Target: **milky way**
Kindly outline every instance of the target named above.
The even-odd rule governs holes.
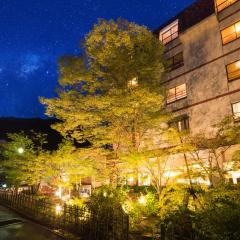
[[[54,90],[57,85],[57,60],[60,56],[70,54],[78,54],[79,50],[79,43],[83,36],[90,31],[92,26],[99,18],[114,19],[121,17],[153,29],[157,27],[161,24],[193,2],[195,0],[40,0],[3,0],[0,6],[0,27],[1,31],[0,40],[0,116],[29,117],[44,117],[44,110],[38,100],[39,96],[52,97],[55,95]]]

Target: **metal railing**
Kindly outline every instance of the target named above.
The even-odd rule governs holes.
[[[220,3],[217,2],[216,4],[217,10],[217,12],[220,12],[234,3],[238,1],[239,0],[226,0]]]

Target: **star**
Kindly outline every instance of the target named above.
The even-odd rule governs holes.
[[[0,107],[0,116],[44,117],[44,108],[38,103],[39,96],[52,97],[56,95],[54,91],[57,86],[58,71],[57,66],[58,59],[62,56],[67,55],[80,55],[80,42],[86,34],[90,32],[93,26],[97,22],[99,18],[110,19],[116,19],[120,17],[147,27],[151,30],[156,28],[193,2],[195,0],[153,0],[149,1],[145,0],[70,0],[50,0],[43,0],[39,1],[27,0],[22,1],[14,0],[6,0],[1,2],[0,13],[0,27],[1,31],[0,44],[1,53],[0,64],[0,86],[1,90]]]

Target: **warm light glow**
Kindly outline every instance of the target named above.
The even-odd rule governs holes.
[[[61,197],[63,198],[60,198],[64,201],[68,201],[66,200],[70,199],[70,194],[66,195]]]
[[[240,61],[236,62],[236,67],[239,68],[240,68]]]
[[[133,183],[134,179],[133,177],[129,177],[128,180],[130,183]]]
[[[139,203],[143,205],[147,204],[146,203],[146,199],[145,196],[142,195],[138,200]]]
[[[209,180],[205,180],[201,178],[195,178],[197,179],[192,179],[192,183],[201,184],[207,185],[209,186],[211,184]],[[181,178],[183,179],[178,179],[177,182],[181,184],[190,184],[190,180],[189,179],[185,179]]]
[[[236,31],[239,32],[240,32],[240,24],[237,24],[236,27]]]
[[[61,199],[62,197],[62,190],[61,186],[59,186],[57,192],[56,190],[55,195]]]
[[[134,78],[128,82],[128,87],[137,87],[138,85],[138,80],[136,76],[135,78]]]
[[[17,150],[19,154],[23,154],[24,153],[24,149],[21,147],[20,146]]]
[[[238,180],[240,177],[240,171],[231,171],[230,173],[232,176],[233,182],[234,184],[238,184]]]
[[[169,171],[163,174],[163,176],[167,178],[170,178],[175,177],[181,174],[181,172],[179,171]]]
[[[107,197],[107,192],[104,192],[103,195],[105,197]]]
[[[62,179],[64,183],[68,182],[68,180],[69,180],[67,176],[63,176]]]
[[[122,208],[125,213],[128,213],[128,208],[127,204],[124,204],[123,203]]]
[[[56,213],[57,215],[61,214],[62,210],[62,208],[58,203],[55,208]]]

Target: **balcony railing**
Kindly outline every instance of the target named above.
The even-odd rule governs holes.
[[[167,102],[168,104],[174,102],[183,98],[187,97],[187,93],[186,90],[182,90],[184,91],[177,92],[173,95],[169,95],[167,98]]]
[[[219,2],[221,1],[217,1],[216,6],[217,8],[217,12],[220,12],[234,3],[238,1],[239,0],[227,0],[223,1]]]

